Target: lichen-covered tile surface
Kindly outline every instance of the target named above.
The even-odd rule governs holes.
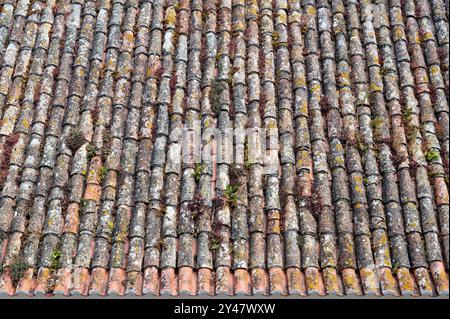
[[[43,0],[0,0],[0,295],[37,295],[264,296],[366,296],[449,296],[449,94],[449,1],[443,0]]]

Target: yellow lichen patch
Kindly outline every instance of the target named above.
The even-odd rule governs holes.
[[[416,208],[416,205],[413,203],[410,202],[406,203],[406,206],[412,208],[412,209]]]
[[[148,78],[153,75],[153,72],[151,67],[149,67],[147,68],[146,77]]]
[[[362,194],[364,191],[363,190],[359,185],[355,185],[355,192]]]
[[[303,165],[303,159],[301,158],[300,157],[297,161],[297,165],[300,169]]]
[[[293,11],[295,12],[292,12],[289,18],[289,23],[298,22],[302,21],[301,20],[301,14],[299,12]]]
[[[192,122],[195,120],[195,114],[193,113],[188,113],[188,115],[186,117],[187,121]]]
[[[384,127],[385,123],[384,117],[378,116],[372,120],[371,123],[373,128],[376,129],[380,129]]]
[[[121,262],[121,258],[119,254],[116,254],[114,258],[114,263],[116,264],[120,264]],[[117,240],[120,241],[119,236],[117,236]]]
[[[348,72],[342,72],[340,75],[340,81],[344,83],[346,83],[350,81],[350,77]]]
[[[312,6],[308,6],[306,11],[308,15],[313,16],[315,15],[317,11],[316,8],[315,8]]]
[[[209,118],[208,118],[206,119],[205,119],[204,123],[204,127],[207,128],[209,128],[211,126],[211,122]]]
[[[350,290],[351,291],[355,292],[359,292],[358,284],[358,280],[354,271],[355,270],[349,269],[345,269],[342,273],[342,281],[344,285],[346,291]]]
[[[28,129],[30,125],[28,120],[27,119],[23,119],[22,124],[24,127]]]
[[[381,236],[379,242],[381,243],[379,244],[386,245],[387,243],[387,237],[385,232],[383,232]]]
[[[276,129],[277,127],[277,126],[276,122],[270,122],[267,127],[269,130]]]
[[[376,56],[374,56],[373,60],[374,64],[379,64],[379,58],[377,54]]]
[[[363,283],[363,286],[365,290],[370,291],[378,295],[379,293],[378,286],[375,273],[372,269],[365,268],[361,268],[363,269],[360,269],[360,276]]]
[[[275,233],[279,233],[277,234],[281,233],[281,229],[279,223],[276,223],[273,228],[272,231]]]
[[[389,265],[391,265],[391,261],[390,263],[391,258],[390,253],[388,249],[384,249],[384,255],[387,261],[389,261]]]
[[[370,86],[370,91],[374,92],[375,91],[382,91],[382,89],[381,85],[380,85],[377,83],[371,83]]]
[[[82,67],[78,68],[78,73],[79,77],[84,77],[86,74],[86,70],[85,72],[84,68],[80,68]]]
[[[107,67],[109,68],[113,68],[115,65],[115,61],[111,58],[109,58],[107,62]]]
[[[338,156],[337,156],[335,160],[338,165],[344,165],[345,163],[345,162],[343,158],[344,157]]]
[[[127,235],[126,236],[126,231],[122,230],[118,232],[116,236],[117,241],[124,241],[126,239]]]
[[[432,32],[427,32],[423,35],[423,39],[424,41],[428,40],[432,40],[434,39],[433,34]]]
[[[284,12],[285,11],[280,11],[284,13],[282,13],[277,15],[278,20],[277,23],[282,24],[287,24],[287,16]]]
[[[129,43],[133,43],[134,41],[134,36],[132,32],[125,32],[124,37],[124,41],[128,42]]]
[[[245,24],[243,22],[239,21],[237,22],[233,25],[233,30],[236,31],[245,30]]]
[[[354,181],[357,183],[362,183],[363,181],[363,177],[361,175],[357,175],[354,177]]]
[[[334,269],[332,270],[331,268],[327,268],[323,270],[323,275],[326,288],[326,289],[329,293],[330,291],[337,292],[339,291],[339,288],[338,279],[335,273],[334,274]]]
[[[394,40],[398,40],[403,38],[403,33],[402,29],[397,27],[398,28],[394,28]]]
[[[403,290],[408,291],[412,291],[414,290],[414,286],[411,280],[410,274],[408,270],[406,269],[399,269],[397,272],[397,276],[402,292]]]
[[[355,289],[353,288],[357,285],[356,278],[353,274],[350,274],[346,272],[347,273],[343,273],[343,283],[346,288],[347,286],[347,289]]]
[[[304,150],[300,152],[299,160],[298,158],[297,162],[297,166],[299,169],[303,168],[311,166],[310,165],[310,160],[308,151]]]
[[[94,30],[93,25],[89,24],[86,24],[83,29],[85,32],[90,32]]]
[[[39,274],[38,279],[38,283],[42,284],[43,283],[44,283],[49,279],[50,275],[50,269],[48,268],[41,268]]]
[[[110,231],[113,231],[114,227],[114,225],[113,221],[108,221],[107,226]]]
[[[305,87],[306,85],[306,80],[304,76],[302,76],[295,80],[295,83],[294,83],[296,87]]]
[[[255,6],[251,6],[248,10],[248,12],[249,14],[254,16],[258,16],[258,8]]]
[[[307,114],[308,110],[307,106],[307,102],[305,101],[303,101],[300,106],[300,110],[299,108],[300,113],[304,114],[305,115]]]
[[[304,140],[308,140],[309,139],[309,135],[308,131],[305,131],[303,135]]]
[[[423,75],[425,76],[422,76],[421,81],[423,83],[429,83],[429,80],[427,75]]]
[[[22,85],[13,85],[12,89],[10,93],[9,99],[11,103],[15,103],[19,100],[20,100],[22,93]]]
[[[381,276],[381,280],[388,289],[391,289],[396,290],[396,282],[394,278],[390,269],[384,268]]]
[[[169,7],[166,12],[166,16],[165,19],[167,24],[171,25],[175,25],[176,21],[176,12],[174,7]]]
[[[314,290],[318,289],[318,279],[316,274],[314,273],[309,273],[309,276],[306,276],[306,286],[308,290]]]
[[[94,178],[95,175],[96,177],[96,170],[94,169],[90,169],[89,172],[89,176],[90,178]]]
[[[311,91],[314,93],[316,93],[320,92],[321,88],[320,84],[318,83],[314,83],[311,87]]]
[[[417,34],[416,33],[415,39],[416,43],[420,44],[421,42],[420,36]]]
[[[75,61],[75,65],[79,65],[82,64],[83,58],[82,56],[78,56]]]
[[[352,243],[353,242],[348,241],[350,242],[347,242],[345,249],[349,252],[353,252],[354,251],[354,247]]]
[[[430,67],[430,71],[431,75],[436,76],[438,76],[440,72],[440,70],[438,66],[437,65],[433,65]]]

